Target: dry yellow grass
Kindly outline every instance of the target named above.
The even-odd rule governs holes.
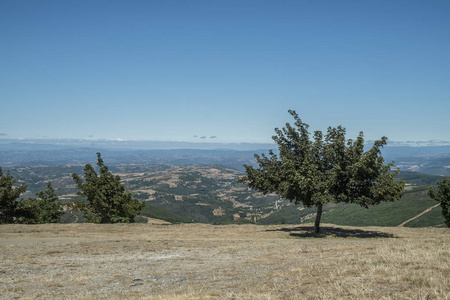
[[[318,238],[311,234],[311,228],[303,226],[272,226],[238,225],[218,226],[199,224],[170,225],[129,224],[101,225],[88,224],[0,225],[0,294],[3,299],[21,298],[32,299],[50,298],[79,299],[103,298],[184,299],[450,299],[450,229],[376,228],[372,227],[363,228],[324,226],[324,234]]]

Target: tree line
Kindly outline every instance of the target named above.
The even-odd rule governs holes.
[[[42,191],[36,193],[37,198],[30,198],[17,200],[21,194],[25,192],[27,187],[24,183],[20,186],[15,186],[18,180],[13,178],[8,170],[7,175],[3,175],[2,168],[0,168],[0,224],[11,223],[37,224],[48,223],[56,223],[60,221],[60,218],[63,213],[63,210],[58,198],[50,182],[48,182],[47,187]]]
[[[134,198],[131,192],[123,186],[119,176],[114,176],[108,169],[104,163],[100,153],[97,153],[97,165],[99,168],[99,175],[90,164],[86,164],[84,168],[84,181],[77,173],[71,174],[79,189],[77,194],[86,198],[86,201],[76,201],[68,204],[69,208],[84,212],[87,222],[100,223],[131,223],[144,207],[145,203]],[[44,190],[36,193],[37,198],[19,199],[20,195],[26,191],[26,184],[16,186],[18,179],[13,178],[9,171],[4,176],[0,167],[0,224],[11,223],[36,224],[47,223],[55,223],[60,222],[60,218],[63,213],[63,207],[58,198],[50,181]]]
[[[294,126],[287,123],[283,129],[275,128],[273,139],[278,145],[278,155],[269,150],[269,156],[255,154],[259,168],[245,165],[247,175],[239,179],[240,182],[265,194],[274,193],[297,204],[302,204],[306,207],[316,206],[317,210],[314,229],[319,234],[323,205],[327,203],[355,203],[367,208],[385,201],[399,200],[404,187],[404,180],[396,180],[399,170],[393,170],[394,163],[386,164],[380,149],[387,144],[387,138],[383,137],[375,142],[371,148],[365,151],[363,132],[354,140],[345,138],[346,129],[341,126],[328,128],[327,132],[314,131],[312,139],[308,130],[309,126],[300,119],[296,112],[289,110],[295,121]],[[84,212],[87,221],[97,223],[133,223],[135,218],[145,206],[144,202],[135,199],[130,191],[123,186],[119,176],[114,176],[104,163],[100,153],[97,153],[97,163],[99,174],[91,164],[85,164],[83,178],[75,173],[71,175],[80,190],[76,193],[86,198],[86,201],[78,201],[68,204],[73,209]],[[4,176],[0,167],[0,223],[47,223],[58,222],[63,211],[50,181],[44,190],[36,194],[37,198],[18,199],[26,189],[26,185],[16,186],[18,179],[14,179],[9,172]],[[438,182],[437,191],[430,187],[428,191],[430,197],[440,202],[446,225],[450,227],[450,181],[444,177],[442,181]]]

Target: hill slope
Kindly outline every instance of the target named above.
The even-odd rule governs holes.
[[[219,165],[143,165],[127,164],[110,166],[110,170],[121,177],[125,185],[133,192],[136,197],[146,202],[150,206],[142,212],[144,216],[161,219],[176,223],[183,222],[198,222],[222,224],[231,223],[284,224],[295,224],[311,222],[315,214],[315,208],[306,208],[295,205],[274,195],[265,196],[237,182],[237,178],[243,175],[241,171]],[[426,187],[441,179],[442,177],[412,172],[401,172],[399,178],[406,178],[407,186],[406,194],[400,201],[382,204],[366,209],[355,205],[337,204],[329,204],[324,207],[323,221],[334,224],[360,226],[396,226],[437,203],[425,194]],[[82,174],[82,166],[37,167],[8,168],[14,176],[20,178],[28,187],[28,191],[22,197],[31,197],[38,191],[44,188],[47,181],[51,180],[60,198],[64,203],[80,199],[76,194],[76,185],[71,177],[72,173]],[[438,226],[444,222],[439,213],[439,207],[404,226]],[[72,212],[67,212],[64,222],[82,222],[82,215],[76,215]],[[143,222],[146,219],[137,219]]]
[[[428,197],[425,192],[418,192],[414,193],[407,193],[399,201],[391,202],[385,202],[367,209],[353,204],[342,206],[338,209],[325,212],[322,218],[323,222],[327,223],[331,223],[339,225],[360,226],[397,226],[409,219],[419,214],[428,208],[434,206],[437,202]],[[445,223],[442,216],[434,216],[430,219],[430,215],[423,214],[422,219],[426,221],[427,226],[437,226]],[[411,226],[407,222],[406,227]]]

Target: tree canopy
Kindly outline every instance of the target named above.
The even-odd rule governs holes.
[[[309,125],[303,122],[295,111],[288,110],[295,120],[294,127],[287,122],[285,127],[281,129],[275,128],[276,135],[272,137],[278,146],[279,154],[269,151],[269,156],[254,154],[259,167],[255,168],[245,165],[247,176],[242,177],[240,181],[265,194],[275,193],[297,204],[302,204],[307,207],[316,206],[317,210],[315,225],[315,232],[320,232],[320,221],[323,205],[329,202],[337,202],[356,203],[364,207],[386,201],[393,201],[400,198],[404,185],[404,181],[395,181],[398,171],[391,172],[394,163],[386,164],[381,154],[381,149],[387,142],[387,138],[383,137],[375,142],[368,151],[364,151],[364,144],[363,131],[354,141],[345,139],[346,130],[342,126],[334,127],[329,127],[325,135],[320,131],[314,131],[312,139],[308,130]]]
[[[437,191],[435,192],[432,187],[429,187],[428,192],[429,196],[433,199],[439,202],[442,210],[442,214],[445,220],[445,224],[449,227],[450,227],[450,180],[448,180],[445,176],[442,180],[437,182]]]
[[[60,218],[63,213],[62,206],[57,195],[56,194],[51,181],[48,181],[46,188],[42,191],[36,193],[39,203],[40,211],[38,219],[38,223],[56,223],[60,222]]]
[[[100,153],[97,153],[99,172],[99,176],[91,164],[86,164],[84,170],[84,182],[81,177],[74,173],[72,176],[80,190],[76,194],[86,197],[88,203],[79,202],[76,206],[86,213],[86,217],[88,221],[96,223],[118,223],[122,222],[126,223],[134,221],[135,216],[139,214],[145,204],[133,197],[132,193],[123,186],[120,181],[120,177],[112,174],[104,163]]]
[[[37,193],[38,198],[18,199],[21,194],[25,192],[27,188],[25,184],[19,186],[15,186],[19,179],[14,179],[9,172],[4,176],[0,167],[0,224],[5,223],[23,223],[27,224],[48,223],[55,223],[60,222],[60,218],[63,212],[62,207],[50,181],[44,190]]]
[[[15,186],[19,179],[14,179],[8,170],[7,175],[3,175],[2,169],[0,166],[0,224],[9,223],[13,223],[15,220],[15,216],[16,210],[18,203],[17,199],[19,198],[21,194],[25,192],[27,188],[25,184],[19,186]]]

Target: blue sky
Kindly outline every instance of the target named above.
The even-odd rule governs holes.
[[[368,140],[385,136],[394,141],[450,140],[450,1],[444,1],[202,1],[52,1],[1,0],[0,5],[0,139],[24,138],[125,139],[228,143],[233,142],[270,143],[275,128],[292,121],[287,109],[295,109],[312,130],[326,130],[327,126],[342,125],[347,128],[349,138],[354,138],[362,130]]]

